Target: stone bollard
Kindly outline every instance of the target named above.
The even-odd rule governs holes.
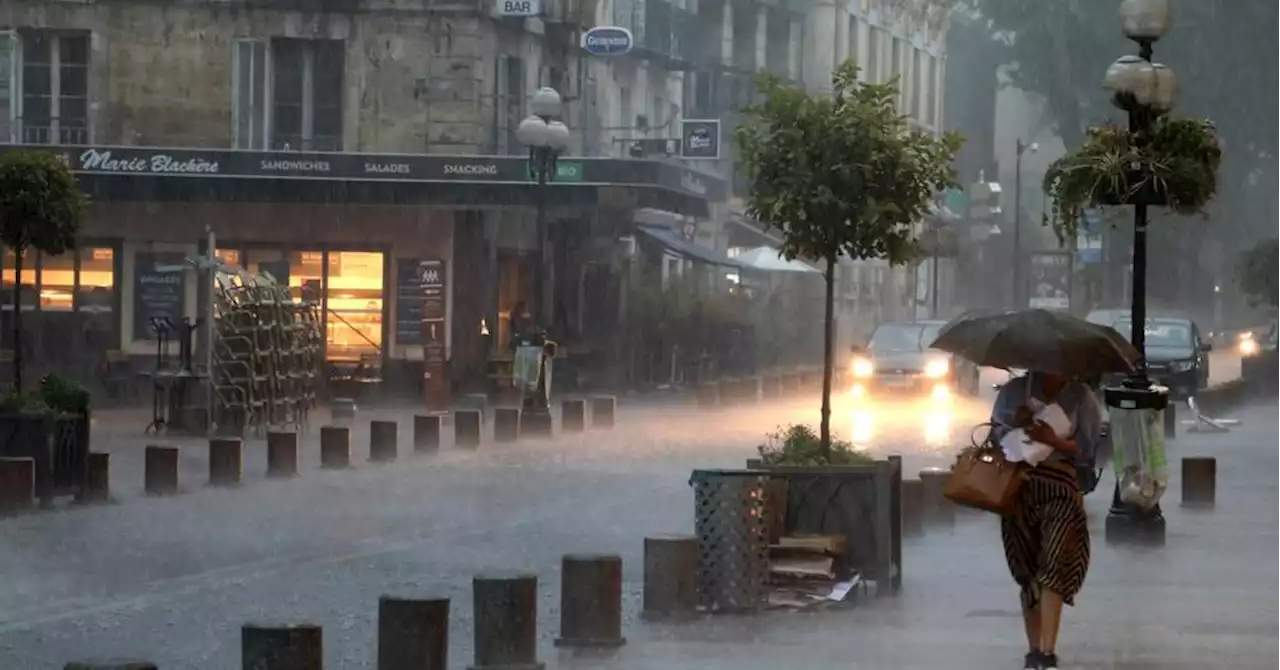
[[[956,506],[949,500],[943,494],[950,471],[939,468],[928,468],[919,472],[919,478],[921,482],[921,518],[926,524],[949,525],[954,525],[956,516]]]
[[[341,422],[345,423],[354,421],[357,409],[356,401],[351,398],[333,398],[330,403],[331,415],[331,419],[335,422]]]
[[[537,660],[537,577],[529,573],[504,576],[477,576],[473,578],[474,658],[469,670],[540,670],[545,666]]]
[[[580,398],[564,399],[562,403],[561,428],[563,432],[580,432],[585,429],[586,401]]]
[[[242,670],[322,670],[323,659],[322,629],[318,624],[247,624],[242,627],[241,645],[242,649]]]
[[[1175,401],[1170,401],[1162,412],[1163,418],[1163,428],[1166,439],[1177,439],[1177,434],[1178,421],[1177,414],[1177,405]]]
[[[437,453],[440,447],[441,427],[441,416],[436,414],[428,415],[415,415],[413,423],[413,440],[415,452],[421,454]]]
[[[648,619],[691,617],[695,615],[698,602],[696,587],[699,552],[697,537],[690,535],[664,535],[644,538],[644,564],[642,617]]]
[[[479,446],[481,439],[482,411],[478,410],[456,410],[453,415],[455,436],[455,445],[459,447],[474,448]]]
[[[904,536],[920,536],[923,532],[923,487],[921,479],[904,479],[901,484],[902,531]]]
[[[350,436],[349,428],[342,426],[322,426],[320,430],[320,453],[321,467],[327,469],[344,469],[351,467]]]
[[[698,384],[696,394],[697,404],[700,409],[713,409],[718,407],[721,403],[721,394],[720,385],[713,382]]]
[[[281,432],[273,431],[267,433],[267,476],[277,478],[292,477],[298,475],[298,437],[296,432]]]
[[[549,438],[553,437],[553,420],[549,411],[533,412],[524,412],[522,411],[520,415],[520,435],[542,438]]]
[[[626,641],[622,634],[622,559],[616,555],[570,554],[562,557],[561,578],[560,635],[555,641],[555,646],[597,648],[622,646]]]
[[[32,506],[35,494],[35,466],[34,459],[30,458],[2,457],[0,461],[0,514],[24,511]]]
[[[90,452],[87,457],[85,478],[83,486],[77,495],[77,501],[83,503],[96,503],[105,502],[110,499],[110,454],[100,452]]]
[[[209,478],[207,483],[211,486],[226,487],[239,486],[242,482],[243,461],[242,442],[239,438],[215,438],[208,441],[208,459]]]
[[[592,408],[591,415],[592,426],[599,428],[611,428],[615,425],[616,411],[616,398],[613,396],[597,396],[592,398],[591,406]]]
[[[719,406],[730,406],[736,404],[739,400],[736,395],[736,384],[735,380],[727,379],[722,379],[716,382]]]
[[[520,408],[501,407],[494,410],[494,441],[500,443],[517,442],[520,436],[520,416],[521,412]]]
[[[1182,490],[1182,506],[1187,507],[1214,507],[1216,500],[1216,457],[1184,457],[1181,462],[1182,472],[1181,486]]]
[[[144,490],[147,495],[166,495],[178,493],[179,469],[179,451],[178,447],[162,446],[146,446],[144,453]]]
[[[451,601],[447,598],[403,598],[384,595],[379,599],[378,620],[377,670],[447,670],[449,611]]]
[[[369,461],[380,463],[391,462],[397,459],[398,425],[395,421],[370,421],[370,432]]]
[[[158,670],[158,666],[148,661],[125,659],[94,659],[67,663],[62,670]]]

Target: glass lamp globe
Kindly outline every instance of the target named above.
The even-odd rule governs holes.
[[[1155,84],[1155,74],[1151,63],[1137,56],[1127,55],[1118,59],[1107,69],[1103,83],[1105,89],[1111,94],[1113,103],[1122,109],[1126,108],[1127,100],[1131,99],[1141,104],[1149,104]]]
[[[1152,109],[1161,114],[1171,111],[1175,105],[1178,92],[1178,79],[1173,70],[1160,63],[1153,63],[1152,67],[1154,78],[1154,84],[1150,99],[1148,103]]]
[[[559,121],[552,121],[546,125],[547,141],[547,146],[558,151],[564,150],[568,145],[570,138],[570,132],[566,125]]]
[[[560,95],[555,89],[548,87],[541,87],[533,94],[530,105],[531,114],[545,118],[557,117],[560,113],[562,100]]]
[[[537,116],[529,116],[522,121],[519,125],[516,132],[517,138],[521,143],[531,147],[542,147],[548,145],[550,134],[548,124]]]
[[[1172,17],[1169,0],[1122,0],[1119,9],[1124,35],[1132,40],[1154,42],[1160,39],[1171,25]]]

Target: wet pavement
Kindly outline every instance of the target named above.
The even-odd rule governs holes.
[[[353,471],[320,471],[314,436],[304,442],[302,477],[281,481],[264,479],[265,447],[258,441],[246,445],[246,485],[233,491],[205,488],[203,450],[194,444],[183,454],[184,495],[159,499],[141,496],[141,447],[151,441],[123,428],[103,425],[94,446],[113,451],[113,505],[37,513],[0,523],[0,669],[46,670],[82,656],[148,657],[165,670],[229,670],[239,667],[239,625],[254,620],[306,620],[324,625],[327,668],[373,668],[377,596],[386,593],[436,593],[452,597],[451,668],[471,662],[470,578],[489,570],[529,570],[540,575],[540,650],[549,667],[633,670],[827,668],[1015,668],[1023,650],[1016,591],[1005,572],[994,518],[964,513],[953,530],[934,530],[905,544],[904,590],[899,597],[865,601],[846,611],[767,614],[658,625],[638,621],[643,536],[690,531],[693,520],[689,471],[698,467],[739,467],[766,431],[787,420],[816,420],[815,401],[703,414],[659,407],[622,410],[618,427],[555,440],[484,446],[478,453],[445,448],[437,457],[410,457],[407,415],[403,417],[398,463],[366,465],[367,441],[355,431]],[[1167,501],[1168,545],[1162,549],[1112,548],[1101,541],[1107,496],[1102,490],[1089,498],[1096,557],[1078,606],[1067,612],[1061,647],[1065,668],[1273,668],[1277,663],[1277,406],[1273,403],[1238,410],[1241,425],[1227,435],[1183,435],[1171,445],[1171,456],[1214,455],[1219,459],[1218,505],[1212,512],[1180,511],[1176,468]],[[610,657],[575,658],[555,651],[559,557],[566,552],[617,552],[623,556],[627,646]],[[868,441],[877,454],[904,453],[908,472],[942,464],[982,411],[961,406],[948,418],[902,406],[866,415],[839,405],[836,429]]]

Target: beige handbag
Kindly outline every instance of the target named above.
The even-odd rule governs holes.
[[[1004,516],[1012,515],[1016,511],[1017,497],[1026,478],[1027,468],[1026,463],[1012,463],[1007,461],[1002,450],[997,446],[983,444],[967,448],[959,454],[944,489],[945,497],[958,505],[995,513]]]

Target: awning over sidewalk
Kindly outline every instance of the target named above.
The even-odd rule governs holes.
[[[637,224],[637,230],[666,247],[671,251],[690,260],[718,266],[739,269],[749,269],[749,267],[717,251],[689,241],[676,232],[666,227],[649,224]]]
[[[738,262],[757,270],[771,272],[819,273],[819,270],[800,260],[789,260],[784,257],[779,250],[772,247],[763,246],[744,251],[735,258]]]

